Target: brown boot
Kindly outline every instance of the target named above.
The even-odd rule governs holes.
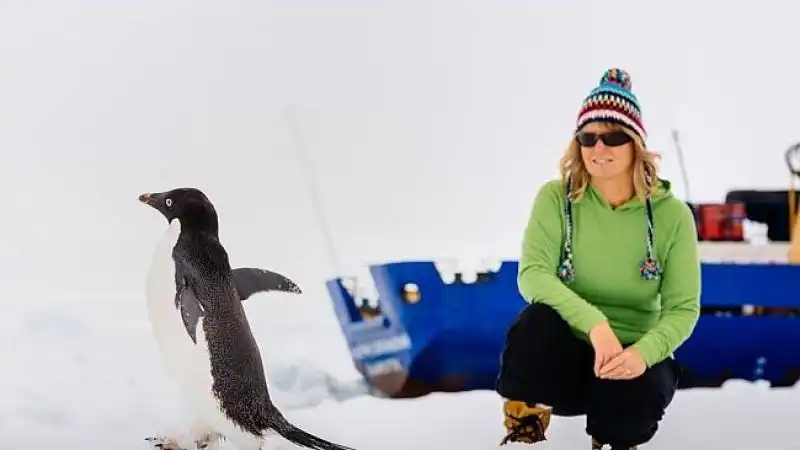
[[[546,440],[545,432],[549,425],[551,414],[550,408],[531,406],[521,401],[507,400],[504,404],[504,412],[505,416],[504,423],[508,433],[505,438],[501,441],[500,446],[504,445],[510,442],[533,443]]]

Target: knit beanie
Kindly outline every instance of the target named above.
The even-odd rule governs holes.
[[[576,131],[588,123],[599,121],[608,121],[617,123],[630,129],[645,141],[646,133],[642,122],[640,106],[637,97],[631,90],[632,86],[630,75],[623,69],[613,68],[606,71],[601,78],[598,86],[592,89],[584,100],[579,111],[576,126]]]
[[[646,133],[642,123],[640,106],[637,98],[631,89],[632,85],[629,74],[622,69],[612,68],[604,73],[598,86],[592,89],[583,102],[579,112],[575,132],[589,122],[613,122],[626,127],[641,137],[643,142],[646,140]],[[645,254],[638,268],[642,280],[659,280],[661,276],[661,268],[657,261],[655,253],[655,240],[651,199],[648,192],[645,202],[645,221],[646,231]],[[573,265],[572,245],[573,233],[572,198],[569,191],[571,184],[568,179],[565,206],[565,235],[562,260],[558,270],[558,277],[567,284],[575,279],[575,269]],[[650,184],[651,180],[647,179],[645,183]]]

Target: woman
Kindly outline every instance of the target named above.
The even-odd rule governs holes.
[[[678,373],[671,354],[691,335],[699,315],[700,269],[695,221],[687,204],[672,195],[670,183],[657,177],[656,155],[646,149],[646,137],[636,96],[631,91],[630,76],[621,69],[607,70],[598,86],[589,93],[579,113],[575,134],[561,161],[561,179],[547,182],[537,194],[524,235],[518,277],[519,290],[528,304],[508,330],[496,390],[504,398],[505,422],[508,434],[502,443],[543,441],[552,415],[569,416],[586,415],[586,431],[592,438],[592,448],[632,449],[652,439],[677,387]]]

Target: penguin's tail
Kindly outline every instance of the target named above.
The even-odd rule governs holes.
[[[290,423],[279,411],[275,410],[270,414],[269,427],[284,438],[300,446],[307,448],[321,450],[356,450],[353,448],[337,444],[311,434]]]

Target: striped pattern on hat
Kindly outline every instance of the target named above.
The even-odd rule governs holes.
[[[631,89],[632,85],[629,74],[622,69],[613,68],[606,71],[603,75],[598,86],[592,89],[583,102],[578,115],[576,126],[576,131],[588,123],[598,121],[608,121],[618,123],[629,128],[636,133],[645,141],[646,133],[642,122],[640,106],[637,98]]]

